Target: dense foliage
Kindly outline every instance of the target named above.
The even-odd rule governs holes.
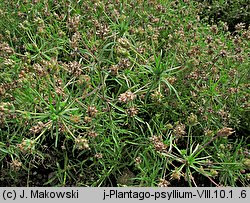
[[[200,18],[201,6],[196,2],[186,0],[180,1],[163,0],[137,1],[127,0],[121,1],[95,0],[63,1],[39,0],[14,1],[2,0],[0,4],[0,165],[0,186],[169,186],[249,186],[250,172],[249,128],[250,90],[249,52],[250,30],[239,24],[233,34],[229,32],[227,24],[223,23],[210,25]]]
[[[200,14],[202,18],[206,19],[209,22],[219,23],[221,21],[225,23],[227,23],[228,26],[230,31],[233,32],[238,28],[234,26],[241,24],[247,27],[249,26],[250,18],[250,4],[249,0],[197,0],[197,2],[200,2],[201,10]]]

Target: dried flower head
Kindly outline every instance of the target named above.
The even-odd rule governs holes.
[[[76,76],[80,76],[82,73],[82,65],[76,61],[72,61],[74,62],[68,62],[70,63],[66,65],[67,68],[69,72],[70,73]]]
[[[89,117],[95,117],[98,111],[96,108],[97,107],[91,106],[90,105],[87,109],[87,113]]]
[[[42,77],[48,74],[47,70],[40,65],[41,64],[35,63],[33,66],[34,69],[38,76]]]
[[[171,174],[171,179],[178,180],[180,180],[181,176],[180,172],[176,170]]]
[[[40,121],[37,123],[37,125],[31,127],[30,130],[31,132],[35,134],[40,133],[45,126],[45,124]]]
[[[179,124],[179,123],[174,127],[173,131],[173,135],[177,138],[184,136],[186,134],[185,129],[185,124]]]
[[[5,43],[0,43],[0,56],[4,56],[9,55],[13,53],[14,53],[14,49],[9,46],[9,44],[8,44],[4,42]]]
[[[122,69],[126,69],[130,67],[131,65],[131,63],[129,59],[127,58],[124,58],[120,59],[120,60],[118,64],[118,67]]]
[[[216,34],[218,33],[218,30],[217,25],[212,25],[211,27],[211,31]]]
[[[10,164],[11,169],[15,171],[19,171],[21,169],[22,165],[23,164],[19,161],[15,159],[16,160],[12,160],[12,162]]]
[[[109,68],[110,71],[113,76],[118,74],[119,67],[117,66],[119,65],[111,65]]]
[[[221,129],[217,132],[217,134],[218,136],[225,137],[230,135],[234,133],[235,131],[234,132],[232,128],[225,127]]]
[[[130,47],[130,43],[128,39],[124,38],[119,38],[118,41],[121,46],[125,48],[129,48]]]
[[[98,136],[98,134],[94,131],[93,130],[89,132],[88,131],[87,135],[94,138]]]
[[[150,139],[150,140],[153,144],[156,151],[163,152],[165,149],[166,151],[167,145],[163,143],[162,137],[158,136],[152,136]]]
[[[160,91],[156,90],[151,94],[151,97],[154,102],[155,101],[160,102],[163,97],[162,93]]]
[[[93,156],[95,156],[95,158],[99,159],[103,158],[103,154],[101,153],[97,153]]]
[[[198,120],[196,115],[192,113],[191,113],[189,117],[188,115],[187,121],[188,125],[193,126],[198,124]]]
[[[72,17],[71,16],[69,17],[67,22],[67,26],[70,31],[77,31],[78,29],[78,28],[80,21],[80,17],[82,16],[78,15],[76,15]]]
[[[90,123],[92,120],[92,118],[88,116],[85,116],[84,119],[85,124],[86,123]]]
[[[97,24],[96,25],[96,35],[103,39],[107,36],[110,30],[109,26],[105,24],[106,25],[103,25],[99,23]]]
[[[78,31],[74,33],[70,41],[70,45],[76,52],[78,50],[79,42],[81,38],[81,35]]]
[[[235,28],[237,32],[238,31],[243,30],[245,27],[245,23],[240,23],[236,24]]]
[[[138,114],[138,109],[135,107],[131,107],[127,109],[126,112],[130,117],[133,117]]]
[[[138,165],[142,162],[141,157],[136,157],[135,160],[135,164]]]
[[[168,187],[170,184],[170,182],[164,179],[160,179],[160,182],[158,183],[158,187]]]
[[[126,91],[128,92],[123,93],[119,96],[118,100],[123,103],[127,103],[135,99],[136,97],[136,95],[130,91]]]
[[[77,115],[70,115],[70,121],[72,121],[74,123],[79,123],[81,120],[81,116]]]
[[[79,135],[76,139],[75,137],[75,145],[77,149],[82,150],[86,149],[90,149],[88,142],[88,140],[87,139],[80,136]]]

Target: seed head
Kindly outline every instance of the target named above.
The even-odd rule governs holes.
[[[204,131],[205,136],[211,137],[213,135],[213,131],[206,128]]]
[[[99,23],[97,24],[96,25],[96,35],[103,39],[107,36],[110,30],[109,26],[107,25],[103,25]]]
[[[36,134],[41,132],[45,125],[43,125],[45,124],[39,121],[37,124],[37,125],[31,127],[30,130],[32,133]]]
[[[33,67],[38,76],[42,77],[48,74],[47,70],[43,68],[40,64],[36,63],[33,65]]]
[[[245,23],[240,23],[236,24],[235,28],[237,32],[238,31],[243,30],[245,27]]]
[[[226,57],[227,56],[227,52],[224,50],[223,49],[220,53],[221,58],[222,57]]]
[[[4,95],[6,91],[5,88],[0,86],[0,96]]]
[[[3,56],[12,54],[13,52],[14,54],[14,49],[9,46],[9,44],[8,44],[4,42],[5,43],[0,43],[0,53],[1,51],[0,56],[4,55]]]
[[[82,16],[78,15],[76,15],[72,17],[69,17],[67,22],[67,26],[70,31],[77,31],[78,29],[78,28],[80,21],[80,17]]]
[[[135,164],[138,165],[142,162],[141,157],[136,157],[135,160]]]
[[[89,117],[95,117],[98,111],[96,108],[97,107],[91,106],[90,105],[87,109],[87,113]]]
[[[213,39],[212,36],[208,35],[206,39],[206,41],[209,45],[211,43]]]
[[[96,153],[94,156],[98,159],[99,159],[103,158],[103,154],[101,153]]]
[[[192,113],[191,113],[189,117],[188,115],[187,121],[188,125],[193,126],[198,124],[198,121],[197,116]]]
[[[217,132],[217,134],[218,136],[225,137],[230,135],[234,133],[235,131],[234,132],[232,128],[225,127],[221,129]]]
[[[126,69],[130,67],[131,65],[131,63],[129,59],[127,58],[123,58],[119,61],[118,66],[119,68]]]
[[[170,184],[170,182],[164,179],[160,179],[160,182],[158,183],[158,187],[168,187]]]
[[[78,50],[79,42],[81,38],[81,35],[78,31],[74,33],[70,41],[70,44],[72,48],[76,51]]]
[[[119,96],[118,100],[123,103],[128,103],[130,101],[134,100],[136,97],[136,95],[130,91],[126,91],[128,92],[123,93]]]
[[[131,117],[133,117],[138,114],[138,111],[136,107],[131,107],[126,110],[127,114]]]
[[[79,135],[76,139],[75,137],[75,145],[77,149],[82,150],[86,149],[90,149],[88,142],[88,140],[80,136]]]
[[[218,30],[217,25],[212,25],[211,27],[211,31],[216,34],[218,33]]]
[[[155,135],[151,137],[150,140],[153,144],[156,151],[163,152],[165,149],[166,151],[167,145],[163,143],[162,137],[158,136],[155,136]]]
[[[119,67],[116,65],[111,65],[109,68],[110,71],[113,76],[118,74]]]
[[[85,124],[86,123],[90,123],[92,120],[92,118],[88,116],[85,116],[84,119]]]
[[[81,117],[78,115],[70,115],[70,121],[72,121],[74,123],[79,123],[81,121]]]
[[[130,44],[129,40],[125,38],[119,38],[118,41],[121,46],[125,48],[129,48]]]
[[[21,169],[22,165],[22,163],[15,159],[16,160],[12,160],[12,162],[10,164],[11,169],[15,171],[19,171]]]
[[[155,92],[151,94],[152,101],[153,100],[159,102],[160,102],[163,97],[162,93],[160,91],[156,90],[157,91],[153,91]]]
[[[179,172],[175,170],[171,175],[171,178],[175,180],[180,180],[181,175],[180,172]]]
[[[62,87],[56,87],[55,89],[55,93],[59,96],[61,96],[65,95],[64,91]]]
[[[17,148],[19,148],[21,152],[25,154],[25,153],[29,153],[33,150],[35,149],[35,141],[30,139],[23,139],[21,143],[22,144],[17,144]]]
[[[179,123],[174,127],[173,131],[173,135],[177,138],[184,136],[186,134],[185,129],[185,124],[179,124]]]
[[[80,76],[82,73],[82,65],[76,61],[72,61],[74,62],[69,62],[69,64],[65,65],[69,72],[70,73],[76,76]]]
[[[90,86],[90,81],[91,79],[89,75],[80,75],[79,77],[78,84],[86,84],[86,86]]]
[[[98,134],[96,132],[92,130],[93,131],[91,131],[87,133],[88,135],[89,136],[94,138],[98,136]]]
[[[168,82],[172,85],[177,81],[177,78],[173,76],[170,77],[170,76],[166,78]]]

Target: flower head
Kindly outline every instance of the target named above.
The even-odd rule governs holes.
[[[123,103],[128,103],[130,101],[134,100],[136,96],[135,94],[130,91],[126,91],[128,92],[123,93],[119,96],[118,100]]]
[[[232,128],[225,127],[221,129],[217,132],[217,134],[218,136],[225,137],[230,135],[234,133],[235,131],[234,132]]]
[[[77,149],[81,150],[85,149],[89,149],[90,148],[88,142],[88,140],[87,139],[80,136],[79,135],[76,139],[75,137],[75,145]]]

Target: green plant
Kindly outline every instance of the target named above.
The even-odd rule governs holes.
[[[223,23],[208,25],[206,21],[200,19],[201,5],[194,1],[160,1],[101,1],[12,1],[2,0],[0,4],[0,165],[0,185],[9,186],[159,186],[249,186],[249,180],[249,59],[249,30],[242,28],[242,23],[234,33],[227,32],[227,26]]]
[[[207,18],[211,22],[215,22],[219,23],[221,21],[225,23],[226,23],[229,28],[230,31],[234,31],[239,29],[240,24],[245,25],[247,28],[249,25],[250,14],[249,3],[245,0],[240,0],[232,1],[228,0],[214,1],[205,1],[199,0],[197,1],[202,3],[201,15],[203,18]]]

